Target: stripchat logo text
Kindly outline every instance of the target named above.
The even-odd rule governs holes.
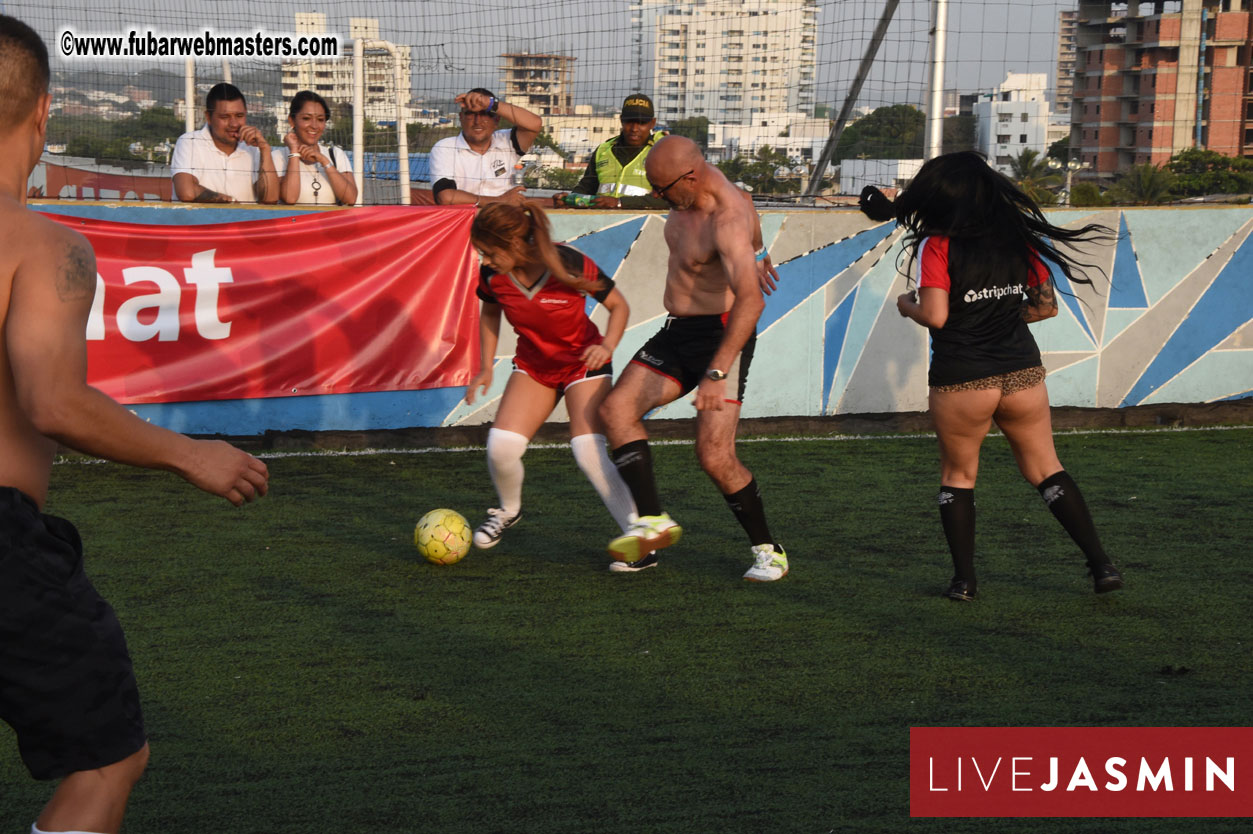
[[[141,342],[155,338],[159,341],[177,341],[183,329],[181,310],[185,288],[193,295],[191,323],[198,337],[209,340],[228,339],[231,331],[231,322],[221,320],[219,310],[220,286],[234,281],[230,268],[215,267],[215,249],[193,253],[190,265],[182,270],[182,282],[168,270],[154,266],[133,266],[122,269],[122,278],[127,287],[153,291],[132,295],[121,302],[116,311],[117,332],[128,341]],[[106,332],[105,304],[108,293],[103,278],[97,273],[95,294],[88,320],[86,338],[90,341],[104,340]]]
[[[967,303],[971,303],[986,300],[994,300],[1002,298],[1009,295],[1019,297],[1023,295],[1025,291],[1025,287],[1020,284],[1008,287],[998,287],[986,288],[976,291],[971,289],[963,296],[963,300]]]

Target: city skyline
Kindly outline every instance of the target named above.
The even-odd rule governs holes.
[[[29,22],[52,44],[63,20],[75,20],[75,31],[88,34],[113,34],[132,28],[175,34],[208,27],[223,33],[260,29],[272,33],[294,33],[296,12],[318,11],[328,16],[328,32],[347,37],[348,17],[378,17],[381,37],[413,48],[412,91],[416,98],[446,98],[470,86],[498,85],[500,57],[503,52],[554,51],[576,57],[575,103],[611,106],[620,101],[634,79],[629,0],[596,0],[545,7],[560,13],[567,5],[579,14],[544,18],[533,9],[495,1],[474,3],[431,0],[418,7],[394,2],[361,2],[357,0],[317,4],[287,0],[274,0],[263,5],[233,0],[191,10],[188,4],[142,0],[123,3],[109,1],[101,4],[6,2],[0,8]],[[982,0],[956,0],[950,3],[947,89],[970,91],[995,87],[1010,72],[1046,72],[1055,84],[1057,12],[1074,2],[993,3]],[[858,104],[922,103],[926,92],[929,2],[906,0],[900,7]],[[838,4],[819,2],[816,104],[838,109],[881,9],[880,3]],[[182,59],[174,61],[112,61],[96,63],[101,72],[125,73],[152,66],[181,74]],[[54,69],[89,69],[90,62],[53,56]],[[197,74],[209,73],[218,60],[198,59]],[[260,61],[233,61],[233,68],[262,69]],[[231,25],[202,23],[211,14],[213,19],[237,21]]]

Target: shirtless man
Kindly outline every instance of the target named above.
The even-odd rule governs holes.
[[[86,324],[96,285],[96,263],[89,244],[77,233],[25,208],[26,181],[42,154],[49,114],[49,57],[38,35],[19,20],[0,14],[0,717],[14,728],[23,760],[36,779],[62,779],[31,832],[118,832],[130,790],[142,772],[149,756],[134,675],[118,619],[83,573],[81,540],[70,522],[42,513],[57,443],[118,462],[173,471],[201,489],[240,505],[266,493],[268,473],[263,462],[223,442],[194,440],[147,423],[86,383]]]
[[[765,259],[759,221],[750,200],[714,166],[706,162],[698,146],[686,137],[670,136],[659,141],[646,159],[646,172],[654,193],[670,204],[664,235],[670,250],[664,305],[669,314],[663,328],[638,351],[600,408],[618,469],[634,496],[640,516],[625,534],[609,543],[610,554],[621,563],[638,569],[656,564],[655,550],[675,544],[682,530],[660,507],[643,415],[696,389],[696,453],[703,469],[717,486],[751,540],[753,564],[743,578],[752,581],[775,581],[788,573],[787,555],[769,531],[755,477],[736,457],[735,438],[748,370],[754,349],[756,324],[765,304],[761,292],[771,292],[776,275]]]

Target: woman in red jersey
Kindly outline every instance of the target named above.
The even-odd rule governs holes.
[[[593,261],[573,247],[552,242],[548,220],[540,208],[499,203],[483,207],[471,227],[471,241],[482,261],[477,293],[482,302],[480,321],[481,370],[469,383],[465,401],[470,404],[491,386],[502,313],[518,334],[513,368],[487,440],[488,467],[500,501],[474,533],[475,546],[486,549],[498,543],[504,530],[521,520],[521,496],[524,473],[522,458],[530,440],[564,395],[570,421],[571,446],[575,459],[621,528],[626,529],[635,511],[634,502],[607,453],[604,431],[596,411],[612,385],[611,357],[625,330],[630,311],[625,299]],[[610,316],[604,336],[587,316],[587,296],[604,305]],[[618,572],[638,570],[656,563],[654,558],[630,565],[615,562],[609,567]]]
[[[1036,487],[1056,518],[1084,552],[1097,594],[1122,588],[1122,578],[1103,549],[1083,497],[1057,457],[1052,434],[1049,402],[1039,350],[1027,324],[1057,315],[1055,288],[1047,262],[1072,281],[1092,283],[1072,270],[1080,263],[1054,246],[1110,237],[1110,229],[1094,224],[1070,230],[1049,224],[1036,204],[975,152],[943,155],[927,162],[894,204],[871,186],[862,192],[861,209],[875,220],[897,219],[907,231],[906,248],[917,287],[896,299],[899,313],[930,329],[932,350],[929,405],[938,436],[941,460],[940,516],[954,565],[954,576],[944,596],[961,602],[975,599],[976,579],[973,565],[975,518],[974,492],[981,444],[993,421],[1005,433],[1022,475]]]

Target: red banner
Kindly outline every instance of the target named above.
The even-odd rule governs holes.
[[[468,240],[474,211],[441,208],[377,207],[217,225],[151,226],[47,215],[85,235],[96,252],[97,291],[88,325],[89,382],[122,402],[137,403],[234,399],[450,387],[468,384],[477,348],[476,260]]]
[[[1174,727],[916,727],[910,729],[910,814],[917,817],[1253,817],[1253,727]]]

